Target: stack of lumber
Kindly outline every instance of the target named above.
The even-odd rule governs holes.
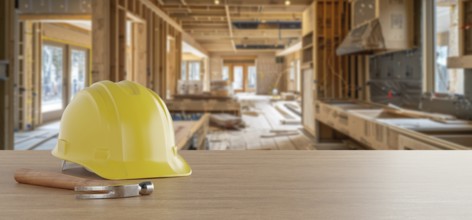
[[[179,95],[198,94],[202,94],[203,92],[203,85],[202,81],[182,80],[181,79],[178,83],[178,87],[177,91]]]
[[[210,82],[211,95],[214,96],[225,97],[232,96],[233,94],[233,89],[230,81],[224,80],[216,80]]]
[[[227,114],[211,114],[210,119],[210,124],[216,126],[227,129],[237,129],[243,126],[243,122],[241,118],[233,115]]]
[[[195,96],[177,96],[181,98],[174,97],[175,99],[166,100],[166,104],[170,112],[187,113],[228,113],[236,115],[240,115],[240,104],[236,101],[232,99],[225,99],[210,97],[200,99]]]

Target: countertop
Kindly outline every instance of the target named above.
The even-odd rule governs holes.
[[[76,200],[72,191],[19,184],[13,179],[14,171],[20,168],[30,168],[38,170],[60,172],[60,161],[52,156],[49,151],[0,151],[0,219],[202,219],[379,219],[472,219],[472,153],[461,151],[252,151],[181,151],[193,169],[193,174],[188,177],[153,179],[155,191],[152,195],[124,199],[102,200]],[[81,169],[71,173],[75,175],[97,178]]]

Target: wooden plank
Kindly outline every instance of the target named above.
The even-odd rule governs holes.
[[[290,138],[286,136],[280,136],[282,137],[277,137],[273,138],[275,142],[276,143],[279,150],[296,150],[296,148],[290,140]]]
[[[88,21],[92,20],[92,14],[20,14],[18,18],[23,21],[42,21],[46,20],[51,21],[57,20],[58,21],[62,21],[66,20],[77,21],[83,20],[84,21]]]
[[[299,150],[316,150],[316,148],[314,146],[314,142],[309,139],[304,135],[302,134],[298,134],[300,135],[292,136],[288,136],[288,137],[293,144],[296,149]]]
[[[183,30],[180,25],[171,18],[163,11],[158,7],[150,0],[140,0],[142,4],[143,4],[153,11],[156,14],[160,17],[167,23],[180,32],[183,32]]]
[[[235,50],[236,52],[236,47],[234,39],[233,30],[230,12],[229,10],[229,6],[227,5],[225,5],[225,7],[226,19],[228,24],[229,36],[231,40],[230,41],[234,52]]]

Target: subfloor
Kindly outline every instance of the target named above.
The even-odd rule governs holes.
[[[208,135],[209,150],[316,150],[315,144],[312,138],[308,137],[303,131],[301,123],[296,124],[295,121],[301,121],[300,117],[291,113],[288,109],[284,109],[285,115],[276,109],[276,105],[283,107],[283,102],[279,102],[271,101],[271,96],[258,96],[250,94],[238,94],[237,97],[242,107],[242,119],[246,127],[239,130],[225,130],[211,129]],[[285,119],[289,119],[292,124],[285,124],[281,122]]]
[[[52,150],[57,142],[57,137],[59,132],[60,122],[56,120],[56,122],[49,123],[39,127],[33,131],[23,132],[15,132],[14,137],[14,145],[15,143],[14,150]]]

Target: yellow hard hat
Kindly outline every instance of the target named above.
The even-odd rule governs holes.
[[[58,143],[52,152],[53,155],[63,160],[79,164],[100,176],[107,179],[130,179],[164,177],[185,176],[190,175],[192,171],[188,164],[179,154],[175,145],[173,125],[171,117],[166,106],[157,94],[139,84],[128,81],[117,82],[103,81],[94,84],[78,93],[64,111],[61,121]]]

